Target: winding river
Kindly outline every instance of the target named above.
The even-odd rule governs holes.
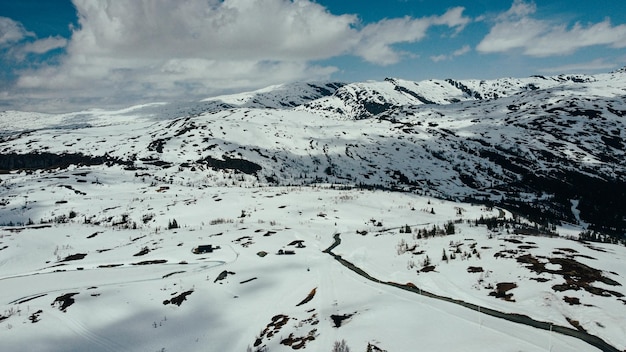
[[[345,267],[365,278],[373,282],[393,287],[431,298],[452,303],[461,306],[474,310],[487,315],[536,328],[551,331],[579,339],[605,352],[622,352],[602,339],[594,335],[589,334],[585,332],[571,328],[533,319],[525,315],[519,314],[506,313],[482,306],[435,294],[421,289],[415,286],[396,283],[387,281],[383,281],[370,275],[362,269],[333,252],[333,250],[341,244],[340,233],[334,234],[334,243],[323,252],[330,255]]]

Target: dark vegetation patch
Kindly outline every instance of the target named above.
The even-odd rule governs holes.
[[[504,250],[502,250],[498,252],[497,251],[494,255],[495,258],[503,257],[501,258],[515,258],[515,257],[519,252],[518,250],[508,249]]]
[[[62,187],[74,192],[75,194],[82,195],[86,195],[88,194],[79,190],[74,189],[71,185],[60,185],[57,187]]]
[[[123,264],[106,264],[104,265],[99,265],[98,268],[112,268],[116,267],[123,266]]]
[[[563,299],[564,301],[570,305],[580,305],[580,299],[577,297],[573,297],[565,296]]]
[[[64,262],[80,260],[81,260],[88,255],[85,253],[79,253],[71,255],[70,255],[61,260],[60,261],[60,262]]]
[[[38,298],[40,298],[47,295],[48,294],[44,294],[46,293],[42,294],[31,297],[26,298],[21,300],[16,303],[19,304],[20,304],[28,302]]]
[[[185,271],[174,271],[176,272],[169,273],[162,276],[162,278],[166,278],[172,276],[176,274],[185,273]]]
[[[254,239],[250,236],[244,236],[231,241],[234,243],[240,244],[242,247],[246,248],[254,243],[253,240]]]
[[[307,247],[303,244],[304,242],[304,240],[294,240],[287,245],[290,246],[296,246],[296,248],[303,248]]]
[[[133,263],[130,265],[146,265],[159,264],[163,264],[167,262],[167,260],[166,260],[160,259],[162,260],[152,260],[137,262],[138,263]]]
[[[421,272],[430,272],[434,271],[436,267],[433,265],[426,265],[428,266],[424,266],[420,271]]]
[[[366,347],[366,352],[387,352],[387,350],[384,350],[375,345],[372,344],[368,342],[367,349]]]
[[[150,251],[151,250],[147,247],[143,247],[139,252],[134,254],[133,256],[142,256],[149,253]]]
[[[55,299],[51,305],[52,306],[58,306],[59,310],[66,312],[66,309],[75,303],[75,299],[73,297],[79,293],[68,293],[55,298]]]
[[[620,175],[610,176],[600,174],[601,171],[579,170],[580,166],[554,152],[535,150],[536,159],[560,166],[550,170],[538,171],[533,162],[529,162],[528,157],[515,150],[501,147],[486,147],[479,150],[479,156],[499,166],[505,171],[518,175],[517,179],[504,183],[494,188],[507,193],[506,197],[495,203],[483,200],[482,203],[498,205],[515,213],[520,214],[539,224],[553,223],[562,221],[575,222],[571,210],[570,199],[579,199],[578,209],[583,220],[591,224],[590,230],[612,235],[613,240],[619,240],[626,229],[626,220],[623,216],[626,211],[626,203],[622,201],[626,196],[626,181]],[[596,152],[590,152],[603,161],[611,163],[618,163],[614,153],[600,150]],[[535,194],[538,198],[531,203],[519,196],[522,192]],[[538,200],[541,194],[549,194],[554,196],[548,199]],[[481,201],[470,196],[466,201]]]
[[[510,282],[504,282],[502,283],[497,283],[496,286],[495,291],[490,292],[489,295],[498,298],[502,299],[506,301],[515,302],[515,301],[516,300],[512,299],[513,295],[512,293],[506,293],[509,291],[517,287],[518,287],[516,283]]]
[[[530,278],[530,280],[535,280],[533,281],[541,282],[541,283],[550,281],[550,279],[539,277],[535,277],[537,278]]]
[[[214,281],[214,283],[221,281],[227,278],[228,275],[234,275],[235,273],[236,272],[227,271],[225,270],[221,272]]]
[[[333,326],[337,328],[341,327],[344,321],[350,319],[356,312],[351,314],[335,315],[331,315],[330,317],[333,322]]]
[[[574,257],[578,257],[587,259],[596,260],[598,259],[587,255],[580,254],[576,254],[574,255],[572,256]]]
[[[178,306],[180,306],[186,299],[186,297],[193,293],[193,290],[189,290],[181,293],[178,295],[168,300],[163,300],[163,305],[174,304]],[[176,293],[172,294],[175,295]]]
[[[87,239],[90,239],[96,237],[97,235],[103,233],[101,232],[96,232],[92,234],[88,236],[87,235]]]
[[[170,138],[165,138],[167,139],[157,139],[150,142],[148,146],[148,150],[151,151],[155,151],[158,153],[162,153],[165,145],[169,139]]]
[[[37,169],[43,169],[66,168],[71,165],[84,166],[100,165],[105,164],[109,166],[116,164],[120,164],[124,165],[129,163],[120,159],[114,158],[107,155],[101,156],[88,156],[78,153],[66,153],[58,154],[43,152],[38,152],[34,153],[19,154],[13,153],[4,153],[0,154],[0,170],[4,170]]]
[[[29,316],[28,318],[31,323],[36,323],[40,321],[40,315],[44,312],[40,309]]]
[[[257,277],[253,277],[253,278],[248,279],[240,282],[240,284],[244,284],[252,281],[258,279]]]
[[[254,174],[262,169],[261,166],[253,162],[243,159],[232,159],[226,156],[223,156],[223,160],[216,159],[208,155],[206,158],[196,161],[199,163],[203,163],[210,167],[220,170],[228,169],[231,170],[235,170],[247,174]]]
[[[295,306],[300,306],[305,304],[311,301],[314,297],[316,293],[316,288],[313,288],[309,293],[306,298],[305,298],[299,303]]]
[[[8,248],[8,245],[4,245],[6,246],[0,247],[0,251],[5,249]]]

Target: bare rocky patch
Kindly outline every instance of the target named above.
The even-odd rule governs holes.
[[[150,251],[151,250],[147,247],[143,247],[140,251],[133,255],[134,256],[142,256],[149,253]]]
[[[310,292],[305,299],[304,299],[299,303],[295,306],[300,306],[305,304],[311,301],[314,297],[316,293],[316,289],[318,288],[313,288]]]
[[[271,322],[267,324],[267,325],[262,331],[259,337],[258,336],[253,345],[255,347],[260,346],[263,342],[264,338],[270,339],[280,331],[290,320],[289,316],[283,314],[279,314],[272,317]]]
[[[539,274],[544,273],[558,275],[562,276],[565,281],[564,283],[553,285],[552,289],[557,292],[561,292],[571,290],[577,291],[582,289],[595,295],[607,296],[624,297],[622,293],[616,291],[599,288],[592,285],[596,281],[612,286],[621,286],[621,284],[603,275],[602,271],[579,262],[572,258],[549,258],[545,262],[529,254],[518,256],[517,261],[520,263],[526,264],[526,268]],[[559,265],[561,269],[549,269],[545,267],[547,263]],[[561,249],[572,254],[574,250]]]
[[[75,302],[74,296],[80,294],[77,292],[75,293],[69,293],[59,296],[55,299],[51,305],[51,306],[55,307],[56,306],[60,310],[64,312],[66,312],[67,308],[74,304]]]
[[[516,283],[512,282],[504,282],[500,283],[497,283],[496,286],[495,291],[490,292],[488,296],[494,296],[497,298],[503,299],[503,300],[511,302],[515,302],[516,301],[512,298],[513,294],[507,292],[513,289],[518,287]]]
[[[43,312],[41,309],[31,314],[28,318],[28,320],[32,323],[36,323],[40,321],[40,316]]]
[[[355,313],[338,315],[331,315],[330,317],[333,322],[333,326],[337,328],[341,327],[344,321],[345,321],[351,318],[356,312]]]
[[[80,260],[84,259],[87,255],[86,253],[76,253],[78,254],[73,254],[68,256],[58,262],[64,262]]]
[[[178,274],[185,273],[185,271],[174,271],[176,272],[169,273],[162,276],[162,278],[167,278],[174,275]]]
[[[225,270],[221,272],[214,281],[214,283],[218,283],[216,282],[221,281],[227,278],[228,275],[235,275],[235,272],[227,271]]]
[[[177,295],[176,294],[175,292],[173,295],[176,295],[170,299],[169,300],[167,299],[163,301],[163,305],[174,304],[178,306],[180,306],[186,299],[186,297],[193,293],[193,290],[188,290]]]
[[[317,334],[317,329],[312,329],[307,335],[303,336],[297,337],[292,333],[286,338],[279,342],[284,345],[289,346],[293,349],[296,350],[305,348],[307,342],[314,341]]]
[[[130,264],[133,265],[145,265],[162,264],[167,263],[167,260],[161,259],[159,260],[151,260],[134,263]]]
[[[484,272],[483,268],[481,267],[470,266],[467,270],[468,273],[477,273]]]

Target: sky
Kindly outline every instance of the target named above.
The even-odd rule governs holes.
[[[575,1],[477,0],[471,1],[431,0],[60,0],[0,0],[0,110],[59,112],[90,108],[121,107],[151,102],[201,99],[216,95],[252,90],[275,84],[303,81],[337,81],[348,82],[385,79],[391,77],[413,80],[436,79],[485,79],[568,73],[596,73],[607,72],[626,66],[626,2],[622,0]]]

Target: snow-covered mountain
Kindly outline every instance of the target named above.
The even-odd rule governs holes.
[[[626,246],[591,241],[623,243],[626,230],[626,71],[595,75],[536,76],[522,79],[409,81],[389,78],[381,82],[294,84],[270,87],[253,92],[209,98],[199,102],[153,103],[112,111],[96,109],[64,115],[7,111],[0,114],[0,335],[11,351],[228,350],[327,350],[344,338],[355,350],[413,350],[417,344],[427,350],[511,351],[524,350],[624,350],[626,331],[623,325]],[[416,341],[414,331],[424,331]],[[458,340],[446,338],[453,331]]]
[[[167,106],[151,105],[113,113],[92,112],[81,126],[77,121],[83,114],[62,117],[35,115],[30,120],[25,113],[5,112],[2,117],[6,133],[16,131],[3,138],[0,169],[28,168],[28,153],[81,154],[87,157],[104,157],[139,170],[159,165],[169,177],[175,177],[179,168],[213,168],[206,175],[230,169],[252,175],[260,185],[308,185],[320,182],[387,189],[402,189],[449,199],[490,202],[547,221],[576,221],[571,210],[572,202],[576,203],[582,219],[595,229],[623,235],[626,228],[625,212],[626,178],[624,116],[626,112],[626,74],[619,72],[593,76],[578,75],[485,81],[439,81],[413,82],[397,80],[348,84],[302,84],[275,87],[250,93],[208,99],[180,113],[181,117],[166,119],[149,109],[169,110]]]

